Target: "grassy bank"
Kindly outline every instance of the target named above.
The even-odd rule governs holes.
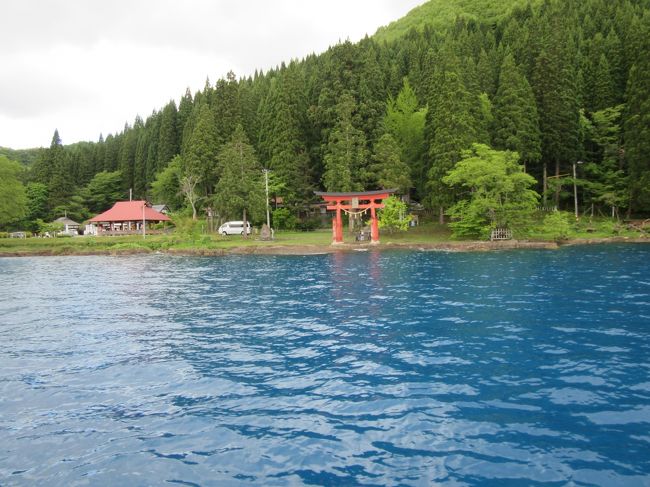
[[[91,255],[102,254],[115,255],[160,252],[167,252],[176,254],[213,255],[232,253],[311,253],[331,250],[331,229],[322,229],[312,232],[277,231],[274,240],[267,242],[258,240],[255,236],[245,239],[239,236],[224,237],[219,235],[196,234],[192,235],[177,234],[142,236],[53,238],[0,239],[0,256],[47,255]],[[414,247],[477,250],[496,248],[510,248],[526,246],[552,247],[556,239],[542,230],[532,231],[525,237],[526,243],[491,243],[453,240],[448,226],[428,223],[404,232],[392,232],[382,231],[380,247]],[[587,243],[611,240],[618,241],[645,241],[645,234],[610,222],[592,223],[585,222],[573,225],[568,237],[561,243]],[[355,242],[354,237],[346,233],[343,248],[352,248],[369,244]]]

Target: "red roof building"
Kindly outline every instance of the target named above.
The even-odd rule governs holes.
[[[98,225],[98,229],[100,233],[104,231],[113,232],[121,232],[138,231],[142,229],[143,222],[146,226],[147,224],[171,221],[168,216],[153,209],[149,203],[143,200],[138,200],[134,201],[126,201],[116,202],[112,208],[90,219],[89,222]]]

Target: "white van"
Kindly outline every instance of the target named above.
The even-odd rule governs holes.
[[[218,233],[222,235],[243,235],[244,231],[244,226],[243,221],[231,221],[225,223],[218,228]],[[251,227],[250,222],[247,222],[247,234],[250,235],[251,233]]]

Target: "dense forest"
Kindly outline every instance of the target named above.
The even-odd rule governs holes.
[[[188,90],[181,98],[97,141],[64,145],[56,131],[50,147],[21,157],[29,165],[12,164],[12,150],[0,154],[1,186],[23,185],[12,198],[13,207],[0,210],[0,226],[29,228],[30,222],[66,215],[81,221],[129,194],[178,209],[191,206],[199,216],[208,205],[222,218],[237,216],[245,208],[254,219],[261,219],[259,191],[263,190],[263,169],[269,169],[271,192],[291,214],[301,218],[314,198],[313,190],[344,191],[393,187],[431,211],[432,215],[441,215],[457,200],[457,191],[442,180],[474,143],[486,144],[495,149],[516,151],[527,173],[534,177],[544,205],[570,208],[573,204],[571,173],[576,166],[581,208],[612,216],[650,214],[650,2],[646,0],[544,0],[526,4],[502,2],[504,11],[492,10],[484,16],[450,12],[450,5],[481,4],[481,0],[432,1],[359,43],[341,42],[323,53],[239,79],[233,72],[193,94]],[[443,18],[434,13],[441,4],[446,5]]]

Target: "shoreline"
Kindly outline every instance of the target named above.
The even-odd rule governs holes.
[[[600,238],[578,238],[560,242],[546,241],[507,240],[503,241],[442,241],[427,243],[401,243],[389,242],[373,245],[368,243],[360,244],[347,243],[334,245],[302,244],[267,244],[240,246],[225,248],[204,248],[200,247],[159,250],[145,248],[101,249],[79,249],[69,248],[60,249],[54,248],[45,250],[41,249],[30,251],[0,252],[0,257],[68,256],[108,255],[113,256],[160,254],[180,256],[215,256],[238,255],[319,255],[346,252],[380,250],[395,250],[461,252],[479,252],[526,249],[556,250],[566,246],[625,243],[650,243],[650,237],[604,237]]]

